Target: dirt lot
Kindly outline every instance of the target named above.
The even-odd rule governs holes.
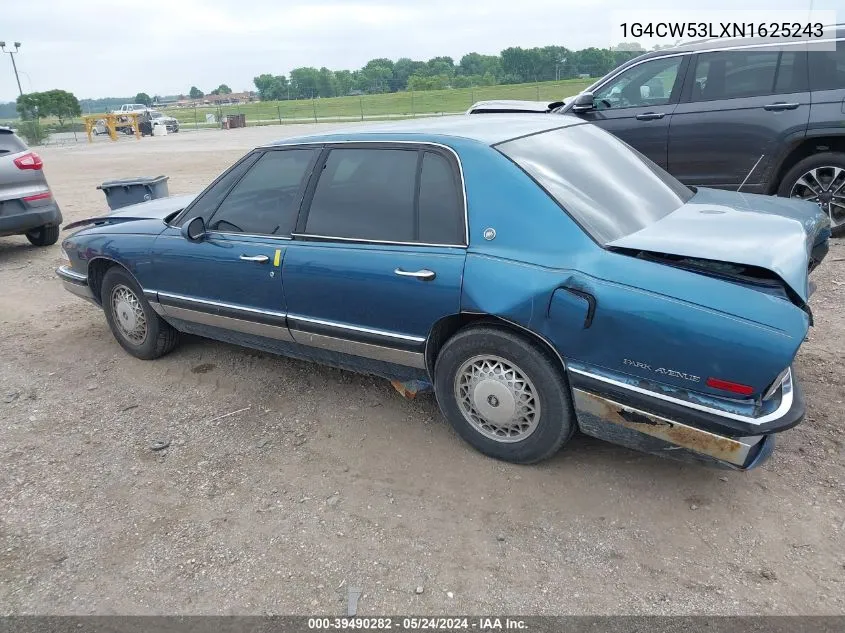
[[[52,270],[60,264],[59,247],[35,250],[21,237],[0,239],[0,446],[3,452],[0,486],[0,613],[134,613],[345,613],[349,587],[362,589],[358,613],[683,614],[845,614],[845,452],[843,426],[845,334],[845,245],[839,240],[815,276],[815,326],[796,363],[810,407],[804,424],[782,435],[773,459],[750,474],[713,470],[643,455],[587,438],[576,438],[555,459],[535,467],[515,467],[483,457],[463,444],[441,417],[432,396],[406,401],[384,381],[193,338],[158,362],[141,362],[124,353],[113,339],[100,312],[63,291]],[[314,126],[185,133],[165,137],[49,148],[42,151],[48,177],[68,222],[104,210],[104,197],[94,186],[109,178],[169,174],[171,194],[197,191],[250,147],[274,137],[311,132]],[[169,440],[168,450],[152,452],[152,442]]]

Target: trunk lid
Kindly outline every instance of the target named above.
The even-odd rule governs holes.
[[[620,251],[672,256],[671,263],[709,273],[748,281],[748,274],[731,269],[731,264],[768,271],[779,278],[805,306],[810,293],[807,272],[824,258],[829,234],[829,218],[813,203],[777,197],[700,188],[693,197],[680,208],[641,230],[607,244],[608,248]],[[679,258],[699,260],[706,265],[699,265]]]
[[[124,222],[140,220],[163,219],[174,213],[183,209],[195,199],[196,195],[184,195],[180,196],[172,196],[149,201],[124,207],[117,211],[106,215],[92,217],[65,225],[64,229],[67,230],[84,226],[98,224],[114,224]]]

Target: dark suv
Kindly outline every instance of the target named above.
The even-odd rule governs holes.
[[[23,234],[35,246],[46,246],[55,244],[59,236],[62,217],[43,172],[43,163],[38,154],[29,150],[26,144],[8,128],[0,127],[0,236]]]
[[[581,94],[554,111],[578,115],[620,137],[687,184],[816,200],[829,215],[835,236],[845,234],[845,27],[827,28],[828,37],[835,40],[836,51],[821,51],[817,44],[797,43],[785,45],[783,41],[717,40],[687,44],[642,55],[617,68]]]

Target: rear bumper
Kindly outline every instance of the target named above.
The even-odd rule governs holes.
[[[56,269],[56,273],[61,280],[65,289],[69,292],[99,307],[94,295],[88,284],[87,276],[78,273],[65,266]]]
[[[789,371],[783,383],[780,406],[768,415],[755,419],[702,407],[691,403],[686,405],[643,392],[570,371],[570,379],[579,426],[584,433],[645,452],[725,466],[746,471],[764,462],[771,454],[774,443],[773,434],[795,426],[804,417],[805,403],[801,389]]]
[[[60,225],[63,219],[59,207],[54,203],[47,206],[33,208],[22,213],[0,216],[0,236],[20,234],[46,225],[55,226]]]

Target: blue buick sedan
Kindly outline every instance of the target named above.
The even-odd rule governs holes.
[[[62,242],[68,263],[57,271],[67,290],[100,306],[119,345],[139,359],[155,359],[172,350],[183,332],[399,380],[422,380],[432,385],[443,414],[466,441],[490,457],[531,464],[554,455],[578,431],[644,451],[748,470],[771,455],[774,435],[799,423],[806,407],[790,365],[812,322],[808,274],[825,256],[830,232],[827,217],[811,202],[686,187],[622,141],[573,117],[493,115],[430,119],[286,140],[252,150],[198,195],[152,201],[67,226],[82,228]]]

